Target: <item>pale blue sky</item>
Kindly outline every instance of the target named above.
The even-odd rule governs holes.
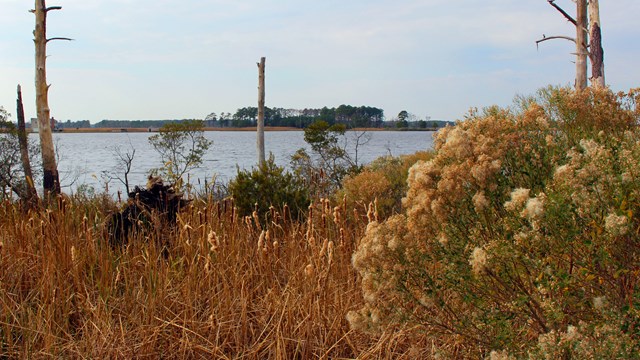
[[[342,104],[375,106],[384,109],[388,120],[404,109],[419,116],[450,120],[460,119],[471,106],[508,105],[515,94],[529,94],[548,84],[565,85],[574,83],[573,44],[563,40],[545,42],[536,50],[535,40],[544,35],[575,35],[574,27],[543,0],[182,0],[48,0],[48,6],[61,5],[64,10],[49,13],[48,35],[70,37],[76,41],[50,43],[48,69],[51,114],[59,120],[148,119],[203,118],[210,112],[233,112],[240,107],[257,105],[257,62],[261,56],[267,56],[267,106],[294,108],[336,106]],[[22,83],[27,117],[35,115],[32,29],[35,17],[28,12],[35,2],[23,0],[0,0],[0,105],[15,115],[15,86]],[[601,0],[607,83],[616,91],[640,86],[639,47],[640,26],[636,25],[640,10],[639,0]],[[570,0],[555,1],[569,11],[575,7]]]

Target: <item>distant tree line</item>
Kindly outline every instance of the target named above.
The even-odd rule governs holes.
[[[382,127],[384,119],[384,111],[378,108],[366,106],[357,107],[349,105],[341,105],[336,108],[330,108],[326,107],[313,109],[313,108],[298,109],[274,108],[265,107],[265,126],[305,128],[316,121],[321,120],[326,122],[331,125],[338,123],[343,124],[348,128],[359,127]],[[256,126],[258,111],[257,107],[244,107],[237,110],[235,114],[225,113],[218,114],[212,113],[205,118],[205,122],[208,127],[249,127]]]
[[[182,120],[102,120],[94,125],[95,128],[159,128],[166,124],[175,123]]]
[[[83,120],[75,121],[67,120],[66,122],[58,121],[55,122],[55,128],[60,129],[85,128],[90,128],[91,124],[89,120]]]
[[[346,129],[357,128],[390,128],[413,129],[430,129],[442,127],[452,122],[432,120],[428,117],[424,120],[418,119],[415,115],[402,111],[398,116],[386,122],[383,109],[367,106],[343,105],[335,107],[295,109],[274,107],[265,107],[265,126],[272,127],[280,127],[305,128],[317,121],[323,121],[330,125],[339,124],[344,125]],[[257,123],[258,113],[258,108],[252,106],[237,109],[235,113],[211,113],[204,118],[204,125],[209,128],[232,128],[255,127]],[[184,121],[185,120],[102,120],[94,125],[95,128],[152,128],[156,129],[168,124]],[[83,127],[90,127],[85,121],[77,122],[69,122],[59,123],[60,127],[66,128]]]

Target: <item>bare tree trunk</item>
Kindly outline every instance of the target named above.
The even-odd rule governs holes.
[[[260,167],[264,166],[265,160],[264,131],[265,105],[265,57],[261,57],[260,63],[258,63],[259,75],[258,100],[258,109],[257,132],[257,142],[258,162]]]
[[[20,85],[17,86],[17,109],[18,131],[18,137],[23,168],[25,176],[26,188],[25,199],[23,199],[28,207],[33,208],[37,204],[38,198],[33,179],[32,169],[31,168],[28,150],[28,142],[26,130],[24,110]]]
[[[50,109],[48,103],[48,92],[49,86],[46,81],[46,47],[48,40],[46,36],[46,19],[48,11],[59,7],[47,8],[44,0],[36,0],[34,13],[36,17],[36,22],[34,34],[35,38],[36,58],[36,101],[40,140],[42,150],[43,172],[44,177],[43,184],[45,195],[56,195],[60,193],[60,186],[50,122]]]
[[[604,59],[604,51],[602,45],[602,38],[599,11],[599,0],[589,0],[588,9],[590,39],[590,57],[592,70],[591,83],[595,88],[605,88]]]
[[[588,52],[587,49],[587,0],[578,0],[577,3],[576,31],[577,31],[576,42],[576,81],[575,86],[576,90],[584,90],[587,86],[587,56]]]

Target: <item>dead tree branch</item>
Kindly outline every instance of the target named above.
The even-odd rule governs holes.
[[[574,25],[577,26],[577,21],[570,15],[559,6],[556,3],[555,5],[555,0],[547,0],[549,4],[555,8],[557,10],[570,22]]]
[[[46,39],[46,41],[47,43],[51,41],[58,40],[60,40],[73,41],[74,39],[63,37],[52,37],[54,38],[50,38]]]
[[[559,39],[563,39],[576,43],[576,39],[568,36],[553,36],[547,37],[543,35],[543,38],[539,40],[536,41],[536,43],[537,47],[540,43],[548,40]]]

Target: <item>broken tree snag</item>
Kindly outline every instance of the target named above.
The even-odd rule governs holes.
[[[17,85],[17,110],[18,132],[18,138],[23,168],[25,176],[26,190],[25,194],[26,198],[23,200],[28,208],[32,208],[36,206],[38,201],[38,197],[33,180],[33,177],[28,150],[28,141],[26,131],[24,108],[22,99],[21,86]]]
[[[43,185],[45,196],[60,194],[59,174],[58,173],[52,136],[50,110],[48,102],[48,92],[49,86],[46,80],[46,47],[48,42],[54,40],[71,40],[71,39],[58,37],[48,39],[46,35],[46,25],[47,13],[52,10],[60,10],[61,6],[46,7],[46,0],[35,0],[35,9],[31,12],[35,13],[36,21],[34,33],[36,77],[35,79],[36,91],[36,103],[40,142],[42,151],[43,181]]]
[[[577,3],[576,36],[576,81],[575,86],[576,90],[584,90],[588,86],[587,79],[587,54],[588,56],[587,45],[587,0],[577,0],[576,5]]]
[[[593,87],[600,88],[606,87],[604,73],[604,51],[602,45],[602,37],[599,10],[599,0],[589,0],[588,9],[590,40],[590,56],[592,72],[591,81]]]
[[[264,166],[265,160],[264,131],[265,111],[265,66],[266,58],[262,56],[259,64],[258,62],[259,75],[258,98],[258,109],[257,132],[257,142],[258,162],[260,167]]]

